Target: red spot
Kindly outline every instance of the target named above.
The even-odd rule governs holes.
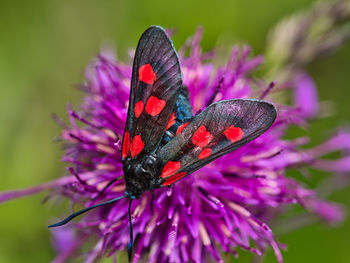
[[[177,174],[164,181],[163,185],[166,186],[173,184],[175,182],[183,177],[188,173],[185,172],[181,172]]]
[[[142,101],[138,101],[135,105],[134,110],[135,117],[138,118],[142,112],[144,107],[144,103]]]
[[[145,64],[139,68],[139,79],[144,82],[152,85],[156,79],[156,75],[152,68],[153,67],[149,64]]]
[[[178,128],[175,135],[179,134],[181,131],[182,133],[182,131],[185,127],[189,125],[189,122],[187,122],[182,124],[181,124]]]
[[[170,161],[168,161],[164,167],[160,176],[161,178],[167,177],[173,174],[178,170],[179,170],[181,166],[180,161],[176,162]]]
[[[197,130],[192,137],[192,143],[201,148],[202,148],[208,145],[208,144],[213,138],[213,136],[207,130],[205,126],[203,125],[201,125]]]
[[[169,120],[167,125],[166,130],[170,128],[171,126],[175,124],[175,120],[176,118],[174,113],[172,113]]]
[[[231,126],[227,128],[224,132],[224,135],[233,143],[241,139],[242,139],[244,133],[243,132],[241,128],[231,125]]]
[[[136,156],[143,150],[144,146],[144,144],[142,140],[140,135],[136,135],[133,140],[131,144],[131,150],[130,148],[131,156],[132,158]]]
[[[122,150],[122,157],[123,159],[126,158],[129,152],[130,148],[130,139],[129,132],[127,131],[125,131],[124,136]]]
[[[151,115],[151,116],[155,116],[159,114],[163,109],[166,104],[165,100],[158,99],[157,97],[151,96],[148,100],[146,104],[146,109],[147,113]]]
[[[210,156],[212,151],[211,148],[206,148],[202,150],[198,156],[198,159],[204,159]]]

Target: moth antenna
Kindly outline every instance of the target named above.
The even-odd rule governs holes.
[[[132,257],[133,241],[133,233],[131,217],[131,208],[132,200],[134,199],[130,199],[128,212],[129,220],[129,225],[130,239],[128,247],[128,257],[129,263],[131,262]]]
[[[76,217],[80,215],[98,207],[106,205],[114,202],[126,197],[126,195],[124,195],[107,201],[99,204],[94,205],[90,207],[83,209],[72,214],[63,220],[59,222],[48,226],[49,228],[56,227],[64,225]]]

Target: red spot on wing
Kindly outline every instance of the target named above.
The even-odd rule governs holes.
[[[146,109],[147,113],[151,115],[151,116],[155,116],[159,114],[163,109],[166,104],[166,102],[167,101],[163,100],[156,98],[158,97],[150,96],[146,104]]]
[[[135,117],[138,118],[141,114],[143,110],[144,106],[144,103],[142,101],[138,101],[135,105],[134,110]]]
[[[241,128],[231,125],[224,131],[224,135],[233,143],[241,139],[243,139],[242,138],[244,134]]]
[[[189,122],[187,122],[182,124],[178,127],[178,128],[175,135],[180,134],[178,133],[182,132],[183,129],[188,125],[189,125]]]
[[[192,140],[193,144],[201,148],[202,148],[208,145],[208,144],[213,138],[213,136],[207,130],[205,126],[203,125],[201,125],[192,136]]]
[[[133,139],[132,143],[131,144],[131,150],[130,148],[131,156],[132,158],[136,156],[143,150],[144,146],[144,144],[142,140],[140,135],[136,135]]]
[[[185,172],[181,172],[177,174],[176,174],[173,176],[172,176],[163,182],[163,185],[166,186],[173,184],[173,183],[182,178],[188,173]]]
[[[168,123],[166,127],[166,130],[170,128],[171,126],[175,124],[175,122],[176,116],[175,118],[175,113],[172,113],[169,119]]]
[[[153,67],[149,64],[145,64],[139,68],[139,79],[144,82],[152,85],[156,79],[156,75],[152,68]]]
[[[176,173],[176,171],[180,169],[181,166],[180,161],[176,162],[172,161],[168,161],[165,165],[161,173],[160,177],[163,178],[170,176],[175,173]]]
[[[129,152],[130,148],[130,138],[129,133],[130,132],[126,131],[125,130],[124,137],[122,148],[122,157],[123,159],[126,158]]]
[[[211,148],[206,148],[202,150],[198,156],[198,159],[204,159],[210,156],[212,151]]]

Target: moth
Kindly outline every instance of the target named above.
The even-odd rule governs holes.
[[[125,183],[125,195],[84,209],[74,213],[65,219],[48,227],[57,227],[65,224],[75,217],[92,209],[100,206],[112,203],[123,198],[129,198],[129,211],[130,241],[128,250],[129,262],[132,256],[133,237],[130,211],[132,200],[140,198],[144,192],[160,188],[168,187],[221,156],[226,154],[248,143],[262,134],[272,125],[276,117],[276,109],[272,104],[258,100],[238,99],[226,100],[213,103],[198,114],[193,115],[188,91],[183,84],[179,59],[176,51],[170,39],[164,29],[158,26],[151,26],[142,35],[137,46],[133,64],[130,98],[121,151]]]

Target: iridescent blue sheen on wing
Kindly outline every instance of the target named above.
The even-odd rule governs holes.
[[[178,97],[176,101],[174,113],[176,118],[175,122],[172,126],[167,129],[163,136],[160,146],[161,147],[168,143],[175,135],[180,125],[192,119],[192,109],[191,104],[189,98],[189,93],[187,87],[183,86],[180,90],[179,96]]]

